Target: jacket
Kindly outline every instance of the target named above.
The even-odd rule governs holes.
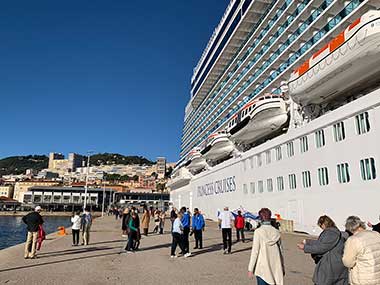
[[[238,216],[240,215],[236,216],[235,221],[235,225],[236,229],[244,229],[245,224],[245,220],[243,216]]]
[[[40,225],[42,225],[44,221],[43,221],[42,217],[38,212],[34,211],[34,212],[29,213],[25,216],[22,219],[22,220],[27,226],[27,230],[30,232],[38,232],[39,226]]]
[[[81,219],[79,215],[75,215],[75,216],[71,218],[72,225],[72,229],[75,230],[80,230],[81,226]]]
[[[129,214],[123,214],[122,219],[122,230],[125,231],[128,229],[129,225],[129,221],[131,217],[132,216],[128,213]]]
[[[260,277],[266,282],[270,284],[283,285],[284,267],[283,259],[280,244],[280,232],[269,224],[264,223],[261,227],[255,230],[254,234],[253,243],[250,260],[248,267],[248,271],[253,272],[253,274]]]
[[[349,277],[351,285],[378,285],[380,282],[380,234],[375,231],[367,231],[356,232],[353,236],[349,237],[345,245],[343,260],[344,265],[349,268]]]
[[[343,264],[342,261],[344,246],[346,239],[346,234],[341,232],[335,227],[329,227],[322,232],[317,240],[307,240],[304,248],[304,252],[321,256],[321,258],[314,269],[313,282],[318,285],[348,284],[348,271]]]
[[[142,216],[141,222],[141,226],[144,230],[144,228],[149,228],[150,219],[150,215],[148,211],[149,210],[145,210]]]
[[[190,216],[188,212],[186,212],[183,214],[183,218],[182,216],[181,222],[184,228],[190,228]]]
[[[131,231],[136,232],[137,232],[136,221],[136,219],[133,219],[132,216],[129,220],[128,227]]]
[[[203,215],[199,214],[198,215],[194,215],[192,218],[192,226],[193,230],[201,230],[203,229],[205,225],[205,221],[204,220]]]
[[[92,223],[92,217],[91,213],[87,212],[86,212],[82,215],[81,220],[81,228],[84,230],[89,229],[91,227]]]

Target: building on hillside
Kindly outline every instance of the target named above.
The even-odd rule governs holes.
[[[68,158],[69,159],[65,159],[64,155],[63,155],[59,153],[50,153],[49,156],[49,162],[48,167],[51,172],[55,172],[60,174],[61,175],[71,172],[75,171],[78,167],[84,166],[85,158],[84,156],[77,154],[73,153],[69,153]]]
[[[41,181],[35,180],[37,181],[24,181],[16,182],[14,188],[14,190],[13,199],[17,200],[17,201],[22,203],[24,199],[24,195],[28,190],[29,192],[29,188],[35,186],[55,186],[59,185],[59,182],[51,181]]]
[[[86,196],[84,187],[67,187],[45,186],[35,186],[30,188],[24,195],[23,200],[23,207],[32,207],[39,204],[43,209],[58,211],[74,211],[83,209],[84,201]],[[88,188],[87,195],[87,205],[90,206],[92,210],[99,211],[102,209],[103,199],[103,194],[105,194],[104,199],[105,209],[112,204],[115,190],[108,188]]]
[[[161,179],[165,177],[166,169],[166,158],[164,157],[159,157],[157,158],[156,167],[156,172],[158,176],[159,179]]]
[[[21,203],[16,200],[15,200],[11,198],[0,196],[0,211],[7,210],[16,210],[20,205],[21,207]]]
[[[0,186],[0,197],[3,196],[1,197],[13,198],[14,188],[14,186],[12,185],[2,185],[4,186]]]
[[[155,191],[156,185],[156,178],[153,176],[139,176],[139,180],[140,188],[150,189],[154,189]]]

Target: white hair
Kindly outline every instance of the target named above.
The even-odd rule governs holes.
[[[356,232],[358,228],[361,228],[366,229],[366,225],[365,224],[359,217],[355,216],[349,216],[346,221],[345,226],[346,230],[352,233]]]

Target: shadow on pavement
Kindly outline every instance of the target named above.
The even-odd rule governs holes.
[[[55,261],[42,263],[35,264],[22,266],[4,269],[1,269],[0,272],[7,272],[17,270],[32,268],[48,265],[57,264],[74,261],[101,257],[114,255],[118,255],[119,254],[114,252],[112,253],[108,253],[95,255],[82,257],[78,257],[69,259]]]
[[[58,252],[52,252],[43,254],[39,254],[38,257],[39,259],[52,257],[59,256],[69,255],[78,254],[88,253],[98,251],[110,250],[115,249],[120,247],[84,247],[74,250],[70,250]]]

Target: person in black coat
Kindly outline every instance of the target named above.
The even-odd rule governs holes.
[[[36,206],[34,212],[29,213],[21,219],[27,226],[27,231],[28,231],[25,245],[24,256],[25,259],[29,258],[33,259],[36,258],[36,250],[38,234],[39,226],[43,224],[43,220],[41,215],[40,214],[41,210],[42,210],[40,206]]]

